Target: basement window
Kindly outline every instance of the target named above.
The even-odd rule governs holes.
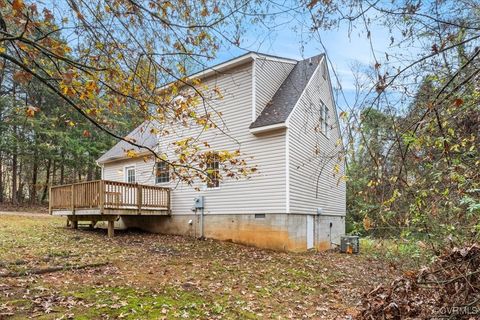
[[[167,163],[163,161],[160,161],[156,163],[156,183],[165,183],[169,182],[170,174],[170,169],[168,163]]]
[[[266,215],[264,214],[255,214],[255,219],[265,219]]]

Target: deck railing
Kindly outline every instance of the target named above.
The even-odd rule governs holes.
[[[58,186],[54,186],[50,188],[50,211],[55,210],[71,210],[80,209],[97,208],[102,211],[105,209],[117,209],[156,210],[170,210],[170,190],[169,188],[105,180],[97,180]]]

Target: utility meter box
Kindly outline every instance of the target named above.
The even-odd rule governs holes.
[[[204,196],[200,196],[195,198],[194,199],[194,208],[197,209],[203,209],[204,207]]]
[[[343,253],[358,254],[360,250],[360,244],[359,237],[357,236],[342,236],[341,239],[340,251]]]

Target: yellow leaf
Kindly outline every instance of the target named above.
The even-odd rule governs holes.
[[[137,156],[137,154],[134,150],[130,149],[131,150],[127,150],[126,153],[127,157],[128,157],[132,158]]]
[[[334,173],[337,174],[339,173],[340,169],[340,168],[339,164],[335,164],[334,169]]]
[[[24,7],[24,5],[23,0],[13,0],[12,3],[12,8],[16,11],[21,11]]]
[[[372,228],[373,224],[369,217],[367,216],[365,216],[363,220],[363,223],[364,229],[368,231],[369,230]]]
[[[39,111],[39,108],[32,106],[28,106],[26,111],[26,115],[29,117],[34,117],[35,113]]]

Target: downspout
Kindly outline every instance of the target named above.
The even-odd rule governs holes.
[[[99,164],[98,161],[95,161],[95,164],[99,167],[101,168],[101,180],[104,180],[104,166],[103,164]]]
[[[198,238],[199,240],[203,240],[204,238],[204,208],[192,208],[192,210],[194,213],[195,217],[195,221],[198,220],[196,218],[198,210],[200,210],[200,235]],[[194,237],[197,238],[197,226],[196,228],[197,223],[195,222],[194,234]]]
[[[192,209],[195,213],[195,217],[196,215],[198,210],[200,210],[200,236],[198,239],[204,240],[204,196],[199,196],[194,199],[194,206]]]
[[[202,205],[201,212],[200,220],[201,222],[200,238],[202,241],[205,237],[204,236],[204,209]]]

